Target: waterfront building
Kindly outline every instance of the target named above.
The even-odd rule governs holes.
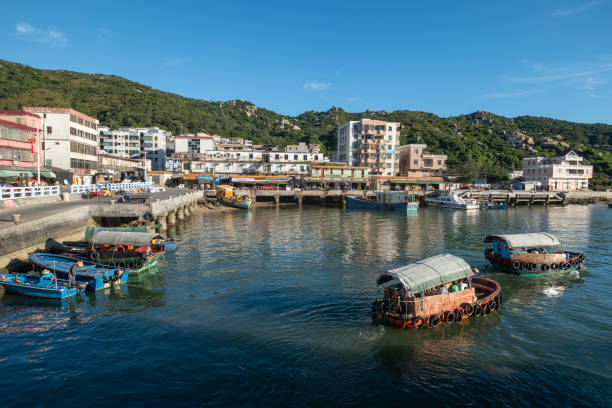
[[[416,177],[440,177],[446,169],[446,165],[447,155],[441,154],[432,154],[428,152],[426,144],[409,144],[399,147],[399,176]]]
[[[399,170],[397,150],[399,146],[399,123],[367,119],[363,119],[359,121],[350,121],[338,127],[337,138],[338,149],[337,160],[351,166],[370,166],[372,175],[393,176],[397,174]]]
[[[28,168],[37,167],[37,161],[40,166],[44,165],[40,152],[43,141],[38,138],[42,138],[41,127],[41,119],[38,115],[22,110],[0,110],[0,166],[7,166],[11,168]]]
[[[314,164],[309,167],[309,174],[301,179],[306,186],[329,188],[343,188],[341,187],[360,189],[365,189],[369,186],[371,168],[366,166],[350,166],[339,163],[331,163],[327,164]]]
[[[543,189],[550,191],[560,191],[583,190],[588,189],[588,183],[593,175],[593,166],[573,150],[569,149],[560,153],[555,157],[529,157],[523,159],[523,176],[526,181],[531,181],[540,182]]]
[[[98,154],[98,170],[96,174],[96,183],[111,182],[120,182],[125,179],[140,179],[143,168],[142,163],[142,159],[136,158],[129,158],[105,154]]]
[[[23,110],[41,116],[43,140],[42,150],[44,154],[44,165],[72,171],[74,178],[73,182],[91,183],[93,176],[98,165],[98,120],[87,115],[70,108],[38,107],[24,107]]]
[[[17,171],[21,168],[36,169],[38,165],[43,166],[39,148],[41,144],[38,139],[39,131],[36,127],[32,127],[25,124],[13,122],[8,120],[0,119],[0,166]]]

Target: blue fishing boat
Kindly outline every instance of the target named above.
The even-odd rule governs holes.
[[[521,234],[489,235],[485,239],[484,243],[490,243],[491,247],[485,249],[485,258],[496,268],[503,271],[529,276],[544,275],[560,271],[571,271],[579,269],[586,258],[584,253],[565,251],[559,240],[554,235],[547,233],[527,233]]]
[[[87,283],[87,289],[94,291],[104,289],[116,284],[121,284],[127,282],[129,269],[109,268],[96,263],[65,256],[47,253],[33,253],[29,258],[32,263],[39,269],[46,269],[56,273],[59,279],[68,279],[68,274],[71,268],[75,263],[80,262],[82,266],[78,267],[76,278],[77,282],[83,282]]]
[[[348,208],[361,209],[384,210],[407,211],[405,212],[417,211],[419,206],[416,193],[401,191],[377,191],[376,196],[371,199],[347,195],[345,199]]]
[[[0,274],[0,283],[7,292],[13,293],[24,296],[48,299],[63,299],[71,297],[84,290],[85,285],[81,284],[76,287],[70,287],[68,281],[61,279],[57,279],[52,272],[47,272],[41,275],[21,274],[12,273]]]

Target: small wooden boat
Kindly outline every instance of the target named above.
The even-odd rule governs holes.
[[[473,316],[486,315],[500,308],[502,300],[500,284],[492,279],[472,277],[478,270],[470,267],[465,260],[450,254],[434,256],[403,267],[390,270],[380,275],[376,284],[383,286],[383,297],[376,300],[372,307],[374,317],[388,325],[403,328],[435,327],[442,323],[456,323]]]
[[[95,234],[87,245],[69,246],[58,242],[49,238],[45,244],[45,250],[50,253],[57,254],[87,261],[91,261],[104,267],[119,268],[128,268],[132,274],[147,270],[157,264],[168,248],[176,248],[176,243],[172,240],[167,240],[157,233],[109,231],[102,231]]]
[[[499,202],[483,202],[480,204],[482,209],[488,209],[486,210],[493,209],[506,209],[507,207],[505,203]]]
[[[52,272],[47,272],[40,275],[8,273],[4,274],[0,274],[0,283],[6,291],[24,296],[48,299],[64,299],[74,296],[78,293],[82,293],[86,285],[79,285],[71,288],[67,280],[57,279]]]
[[[235,189],[233,186],[225,185],[221,185],[217,187],[217,200],[223,204],[239,208],[245,209],[249,209],[252,203],[252,199],[248,195],[238,196],[235,193]]]
[[[76,262],[80,261],[84,264],[78,267],[76,277],[77,282],[84,282],[87,284],[86,289],[94,291],[104,289],[109,287],[127,282],[129,272],[127,269],[115,268],[109,268],[102,265],[73,257],[41,252],[29,255],[29,259],[39,270],[48,270],[56,274],[58,278],[67,280],[69,271]]]
[[[485,249],[485,258],[496,268],[506,272],[528,275],[539,275],[562,271],[572,271],[580,268],[586,257],[583,253],[565,251],[558,239],[554,235],[547,233],[528,233],[522,234],[490,235],[485,238],[484,243],[490,243],[491,247]]]
[[[166,252],[165,245],[166,240],[162,235],[154,233],[138,232],[102,231],[95,234],[91,240],[88,249],[88,255],[89,259],[100,264],[114,267],[129,268],[132,273],[138,273],[147,270],[156,265]]]
[[[414,193],[403,191],[377,191],[373,200],[366,198],[348,195],[345,198],[347,208],[380,210],[413,211],[417,211],[419,206],[417,195]]]
[[[146,231],[152,229],[154,230],[160,228],[161,224],[152,224],[150,225],[142,225],[123,227],[96,227],[90,226],[86,228],[85,237],[86,241],[83,242],[88,242],[97,233],[103,231],[126,232],[148,232]],[[64,242],[65,245],[70,245],[69,242]]]

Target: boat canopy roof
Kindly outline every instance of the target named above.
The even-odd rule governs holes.
[[[528,233],[524,234],[491,235],[486,237],[484,242],[488,243],[496,241],[504,241],[508,244],[509,248],[533,247],[556,246],[560,246],[561,244],[559,240],[554,235],[547,233]]]
[[[228,185],[219,185],[216,187],[220,190],[234,190],[235,188],[235,187]]]
[[[422,292],[426,290],[446,283],[473,275],[472,269],[466,261],[459,257],[449,254],[444,255],[439,255],[425,259],[409,265],[390,270],[380,275],[377,281],[377,285],[400,283],[408,292]]]
[[[100,231],[95,234],[91,240],[91,245],[120,245],[143,246],[150,246],[153,240],[164,240],[163,236],[155,233],[137,232],[104,231]]]

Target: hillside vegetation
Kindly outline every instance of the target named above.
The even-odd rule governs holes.
[[[161,91],[117,76],[102,74],[85,74],[61,70],[41,70],[15,63],[0,60],[0,109],[18,109],[24,106],[45,106],[70,107],[99,119],[101,124],[116,128],[123,126],[158,126],[176,133],[201,131],[225,136],[251,139],[254,143],[282,146],[300,141],[311,143],[321,143],[328,154],[336,148],[336,127],[346,121],[367,118],[401,122],[401,144],[412,142],[427,143],[432,151],[449,154],[449,173],[461,174],[465,180],[486,172],[489,179],[503,179],[507,169],[520,169],[522,157],[538,155],[550,156],[570,146],[583,152],[586,158],[594,164],[598,177],[595,183],[606,184],[612,174],[612,153],[601,148],[612,145],[612,126],[605,124],[583,124],[547,118],[527,116],[508,118],[481,111],[466,115],[442,118],[430,113],[403,110],[394,112],[378,111],[350,113],[336,107],[324,112],[309,111],[295,117],[283,115],[258,107],[246,101],[214,102],[189,98]],[[512,144],[505,138],[514,131],[531,139],[522,144]]]

